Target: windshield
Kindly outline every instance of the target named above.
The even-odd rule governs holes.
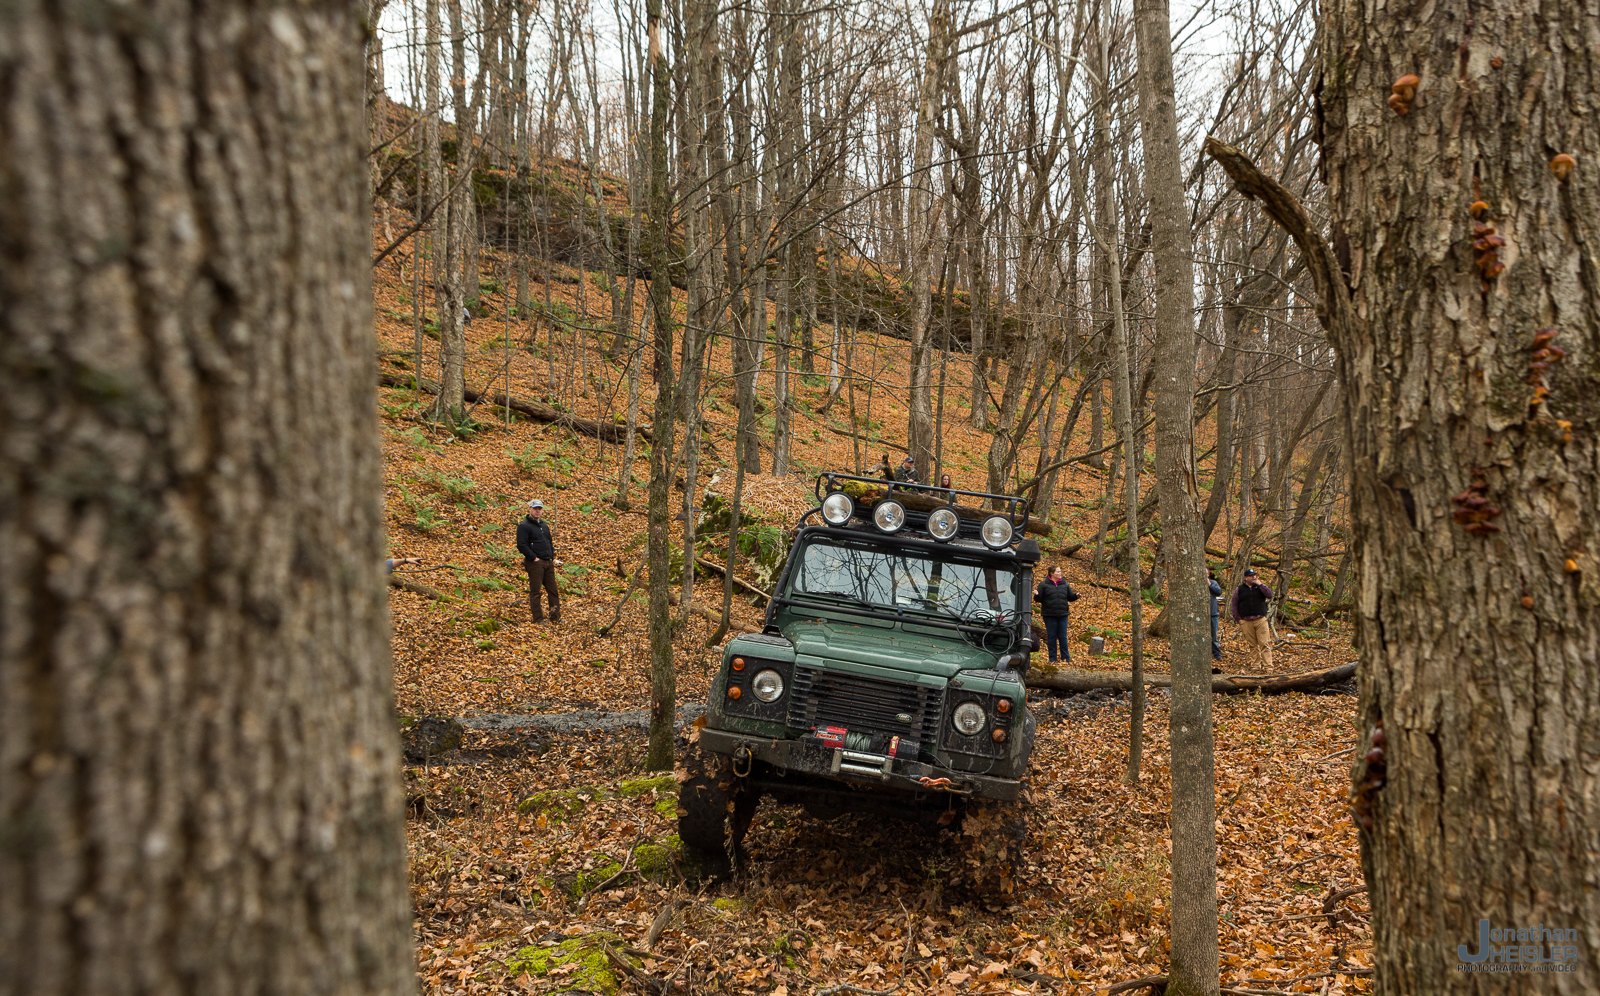
[[[948,552],[887,550],[873,547],[840,546],[822,538],[807,543],[795,567],[789,594],[903,610],[915,610],[976,622],[1010,622],[1016,618],[1020,572],[971,557],[960,557],[953,547]]]

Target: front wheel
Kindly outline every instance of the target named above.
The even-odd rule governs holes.
[[[731,760],[726,756],[704,751],[695,745],[689,745],[677,774],[679,785],[677,814],[680,840],[702,863],[720,871],[726,867],[731,853],[736,856],[752,820],[760,797],[734,775]]]

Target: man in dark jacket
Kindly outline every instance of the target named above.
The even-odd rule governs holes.
[[[529,576],[529,601],[533,622],[542,622],[544,617],[540,601],[540,587],[544,588],[548,599],[550,620],[558,623],[560,618],[560,598],[554,569],[563,562],[555,558],[552,533],[548,524],[542,520],[543,502],[535,498],[528,503],[530,512],[517,526],[517,547],[524,557],[524,568]]]
[[[1070,662],[1067,631],[1071,603],[1080,597],[1064,579],[1060,565],[1051,566],[1048,577],[1038,585],[1034,599],[1039,602],[1045,625],[1045,643],[1049,661],[1055,664],[1058,660]]]
[[[919,483],[914,458],[908,454],[894,473],[894,478],[897,482],[914,484]]]
[[[1259,581],[1255,570],[1247,568],[1244,573],[1243,582],[1235,591],[1231,600],[1231,616],[1237,622],[1253,655],[1262,661],[1265,671],[1270,672],[1273,665],[1273,639],[1267,615],[1273,593],[1270,587]]]

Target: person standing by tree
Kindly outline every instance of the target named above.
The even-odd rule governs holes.
[[[540,499],[528,501],[529,513],[517,526],[517,547],[524,557],[524,568],[529,576],[529,602],[532,619],[536,624],[544,619],[540,598],[540,587],[544,588],[548,600],[550,621],[557,624],[560,620],[560,599],[555,570],[563,561],[556,560],[551,529],[542,518],[543,505]]]
[[[1212,656],[1214,661],[1221,661],[1221,652],[1218,629],[1220,605],[1219,601],[1224,592],[1215,576],[1215,572],[1208,569],[1207,573],[1210,605],[1211,637]]]
[[[1267,615],[1273,593],[1270,587],[1260,582],[1254,569],[1248,567],[1244,572],[1243,581],[1235,591],[1231,600],[1231,617],[1239,624],[1253,656],[1263,662],[1264,672],[1270,672],[1273,665],[1273,653],[1271,627]]]
[[[1053,664],[1059,661],[1070,662],[1067,637],[1070,603],[1076,601],[1080,596],[1064,578],[1060,565],[1052,565],[1046,579],[1038,585],[1034,599],[1039,602],[1045,623],[1045,644],[1049,662]]]

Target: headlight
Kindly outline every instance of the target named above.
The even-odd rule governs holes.
[[[974,702],[965,702],[956,707],[952,717],[955,728],[961,733],[969,736],[977,733],[983,728],[986,718],[984,710]]]
[[[1009,520],[1003,516],[992,516],[984,521],[981,531],[982,539],[986,545],[993,549],[1001,549],[1011,541],[1013,534],[1013,528]]]
[[[956,535],[959,528],[959,517],[953,509],[946,507],[937,509],[929,515],[927,522],[928,531],[936,539],[942,541],[948,540]]]
[[[884,533],[894,533],[904,526],[906,519],[905,509],[898,501],[886,500],[878,503],[873,514],[874,524]]]
[[[848,522],[854,513],[854,503],[848,495],[841,492],[835,492],[826,497],[822,504],[822,515],[825,521],[834,526],[841,526]]]
[[[784,683],[780,674],[774,670],[763,670],[754,676],[751,686],[753,693],[758,700],[764,703],[771,703],[780,697],[784,691]]]

